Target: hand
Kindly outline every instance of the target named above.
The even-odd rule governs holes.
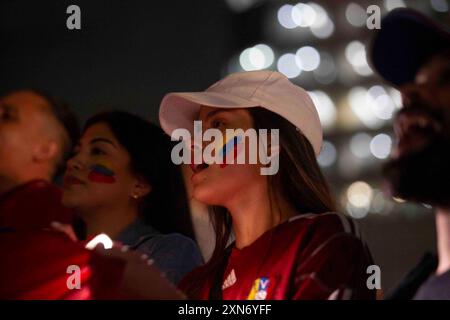
[[[123,260],[126,264],[122,284],[120,291],[124,298],[129,299],[141,299],[164,300],[177,300],[186,299],[186,296],[172,285],[153,264],[154,261],[144,254],[140,254],[135,251],[129,251],[127,246],[116,246],[106,251],[100,243],[95,249],[96,252],[105,257],[109,257]]]
[[[76,235],[71,225],[69,224],[63,224],[59,222],[55,221],[54,221],[50,224],[52,228],[52,229],[56,231],[61,232],[67,235],[72,241],[77,242],[78,240]]]

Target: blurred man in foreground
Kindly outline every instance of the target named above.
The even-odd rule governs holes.
[[[432,205],[435,209],[438,246],[438,267],[432,257],[424,259],[420,265],[410,273],[401,286],[391,294],[389,298],[418,299],[450,299],[450,189],[448,185],[450,178],[450,34],[423,15],[409,9],[397,9],[388,14],[383,20],[381,27],[373,39],[370,55],[371,64],[381,76],[402,92],[403,107],[394,119],[394,127],[397,143],[392,153],[392,159],[384,166],[384,174],[388,182],[388,188],[391,195],[411,201]]]
[[[65,104],[46,94],[32,90],[22,90],[8,93],[0,98],[0,230],[11,229],[24,229],[48,227],[51,221],[55,220],[71,222],[70,212],[60,204],[61,191],[51,183],[62,167],[78,135],[78,122]]]
[[[66,234],[49,229],[52,220],[70,224],[73,218],[70,211],[61,205],[61,190],[52,183],[53,178],[58,174],[78,137],[78,125],[74,116],[64,104],[41,92],[30,90],[12,92],[0,98],[0,260],[0,299],[121,299],[125,298],[144,299],[180,299],[184,296],[169,284],[149,262],[135,253],[119,249],[105,250],[97,248],[93,252],[85,248],[86,242],[73,242]]]

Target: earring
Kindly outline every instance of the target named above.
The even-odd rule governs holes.
[[[137,200],[139,197],[139,195],[138,194],[134,194],[133,193],[132,198]]]

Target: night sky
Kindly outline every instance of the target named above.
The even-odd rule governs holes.
[[[159,104],[164,94],[171,91],[183,91],[202,90],[220,78],[229,56],[239,49],[240,42],[247,42],[249,36],[254,36],[249,28],[241,34],[242,21],[249,21],[248,17],[236,17],[222,1],[199,0],[179,1],[130,1],[118,0],[62,1],[58,0],[44,1],[0,0],[0,49],[0,93],[13,89],[31,87],[45,90],[66,100],[83,120],[97,111],[108,109],[122,109],[137,113],[156,121]],[[81,7],[81,30],[68,30],[66,26],[67,15],[66,10],[71,3]]]

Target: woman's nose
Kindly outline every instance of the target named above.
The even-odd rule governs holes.
[[[189,142],[189,148],[191,152],[191,159],[192,163],[196,163],[197,164],[202,162],[203,155],[202,154],[202,145],[192,139]]]
[[[84,166],[82,161],[80,160],[78,155],[75,155],[67,161],[67,166],[69,169],[76,170],[82,170]]]

